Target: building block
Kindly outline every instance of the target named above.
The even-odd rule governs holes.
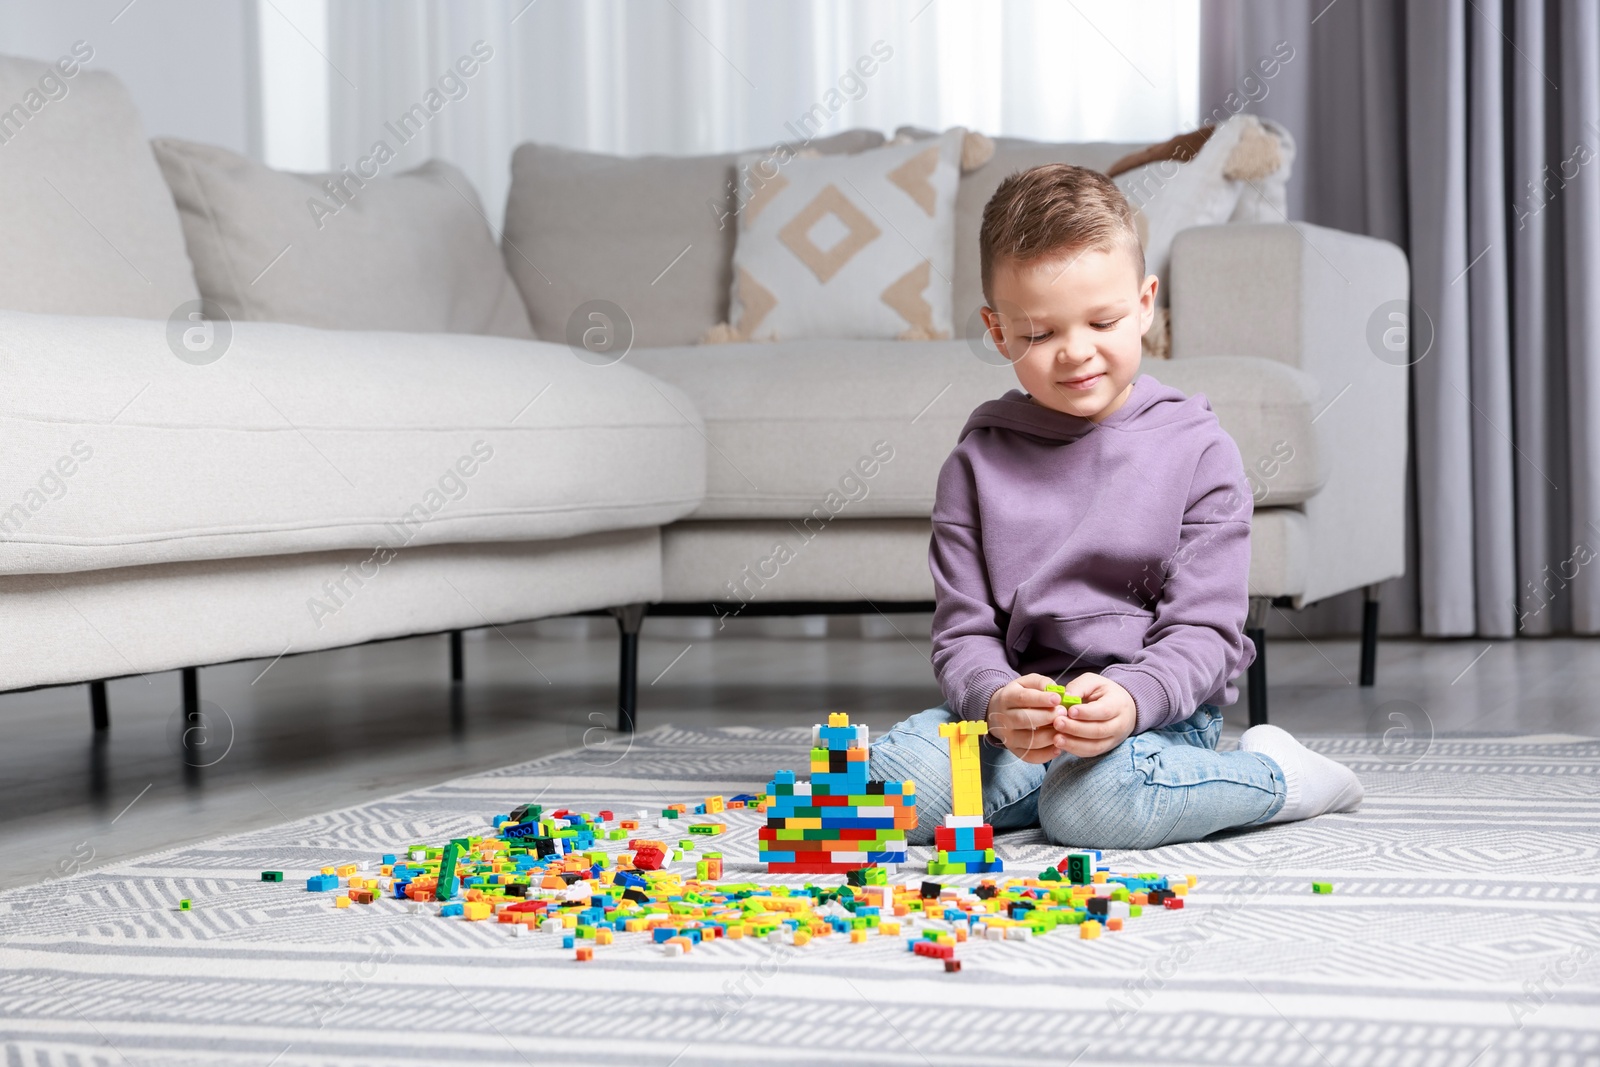
[[[369,859],[332,865],[308,880],[308,890],[345,888],[333,897],[337,910],[394,896],[410,913],[488,922],[516,937],[538,930],[555,935],[566,948],[593,950],[628,935],[650,937],[672,956],[721,940],[761,939],[798,947],[838,934],[851,944],[874,942],[881,936],[906,936],[908,952],[957,964],[953,952],[968,939],[1026,940],[1077,926],[1077,938],[1093,940],[1155,911],[1182,910],[1194,875],[1115,872],[1091,849],[1075,853],[1079,883],[1059,877],[1068,859],[1034,877],[988,877],[972,888],[931,879],[895,880],[893,857],[903,851],[905,834],[915,823],[914,784],[868,781],[864,731],[845,721],[818,727],[814,741],[826,770],[760,797],[759,847],[772,870],[844,876],[800,885],[722,883],[722,853],[703,852],[692,873],[634,867],[631,856],[670,853],[665,843],[635,833],[612,846],[596,815],[562,809],[535,817],[532,837],[510,831],[524,824],[496,815],[492,835],[456,839],[443,846],[411,845],[379,866]],[[935,831],[937,850],[929,872],[964,873],[999,864],[981,816],[953,816]],[[446,870],[456,883],[450,900],[439,899],[439,878]],[[979,733],[958,726],[948,736],[957,747]],[[662,808],[679,812],[688,828],[687,804]]]
[[[1057,865],[1057,870],[1067,875],[1067,880],[1075,885],[1083,885],[1092,883],[1094,872],[1094,858],[1092,854],[1083,852],[1068,853]]]
[[[1067,694],[1064,686],[1058,685],[1048,685],[1043,688],[1047,692],[1052,692],[1058,695],[1061,699],[1061,706],[1065,707],[1082,703],[1082,699],[1078,696]]]
[[[261,874],[261,881],[266,882],[281,882],[285,879],[282,871],[263,871]]]
[[[944,825],[935,829],[935,854],[928,866],[929,875],[937,875],[1001,872],[1004,865],[993,852],[993,829],[984,822],[981,759],[981,740],[988,732],[987,722],[964,720],[940,724],[939,733],[947,742],[951,767],[952,799],[950,813],[945,816]]]
[[[448,901],[456,894],[458,887],[458,878],[456,872],[456,866],[459,861],[462,849],[462,842],[452,841],[444,850],[437,879],[435,894],[438,900]]]
[[[1312,885],[1313,893],[1319,895],[1325,895],[1332,894],[1333,890],[1332,884],[1328,882],[1314,882]]]
[[[851,725],[846,713],[831,713],[826,725],[815,725],[808,760],[810,780],[800,781],[792,771],[778,771],[768,785],[769,799],[765,805],[766,825],[758,833],[758,857],[771,873],[841,874],[874,865],[905,863],[907,857],[905,833],[916,826],[915,791],[912,782],[877,782],[869,778],[870,751],[866,726]],[[733,801],[747,801],[748,794],[733,797]]]

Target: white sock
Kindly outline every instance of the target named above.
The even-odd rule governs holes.
[[[1280,727],[1264,724],[1248,728],[1240,738],[1240,750],[1258,753],[1269,758],[1279,766],[1286,780],[1287,794],[1283,807],[1267,823],[1277,823],[1304,819],[1330,812],[1343,812],[1357,809],[1364,796],[1363,787],[1353,771],[1341,764],[1308,749]]]

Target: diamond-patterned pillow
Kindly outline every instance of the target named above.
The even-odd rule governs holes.
[[[707,340],[787,340],[809,338],[938,339],[951,337],[951,276],[953,272],[954,206],[965,130],[954,128],[935,139],[869,150],[851,156],[787,158],[758,153],[740,159],[738,172],[749,187],[742,190],[729,325]]]

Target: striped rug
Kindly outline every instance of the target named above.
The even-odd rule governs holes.
[[[797,768],[809,743],[806,731],[662,729],[265,830],[229,837],[0,895],[0,1038],[8,1067],[25,1065],[784,1064],[1066,1064],[1456,1065],[1600,1063],[1600,741],[1560,736],[1437,740],[1401,760],[1372,739],[1316,738],[1312,746],[1356,769],[1369,789],[1361,811],[1142,853],[1109,853],[1116,869],[1194,872],[1201,878],[1184,911],[1148,915],[1094,942],[1059,932],[1029,941],[962,944],[960,974],[908,953],[901,938],[822,938],[803,948],[752,941],[710,943],[674,959],[632,934],[580,964],[543,934],[513,939],[502,926],[410,914],[396,901],[334,910],[331,895],[306,893],[303,879],[320,866],[483,831],[487,817],[520,801],[629,811],[760,787],[777,767]],[[727,878],[755,878],[755,813],[729,813]],[[1027,832],[1001,841],[1009,870],[1032,874],[1064,853]],[[262,869],[284,869],[289,882],[259,882]],[[1334,882],[1333,896],[1313,896],[1312,880]]]

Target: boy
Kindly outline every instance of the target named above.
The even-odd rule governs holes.
[[[939,476],[929,560],[935,582],[934,667],[947,703],[904,721],[872,745],[872,777],[916,781],[920,827],[911,840],[925,844],[950,807],[949,762],[938,724],[960,718],[988,720],[984,758],[984,813],[996,830],[1038,825],[1057,845],[1141,849],[1197,839],[1227,828],[1286,821],[1356,808],[1364,791],[1352,771],[1303,747],[1278,726],[1247,729],[1237,751],[1217,752],[1223,705],[1238,699],[1230,680],[1254,660],[1255,646],[1245,637],[1252,501],[1237,445],[1224,433],[1203,395],[1190,398],[1140,372],[1141,338],[1152,322],[1157,279],[1147,275],[1130,207],[1108,177],[1084,168],[1054,163],[1009,176],[986,205],[979,238],[986,326],[1023,386],[975,409]],[[1083,703],[1066,707],[1043,687],[1058,681]]]

